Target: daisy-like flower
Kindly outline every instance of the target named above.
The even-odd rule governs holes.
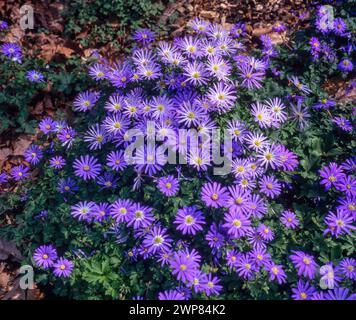
[[[144,66],[140,66],[137,71],[138,75],[142,77],[145,80],[153,80],[159,78],[161,75],[161,68],[159,64],[157,63],[151,63],[149,64]]]
[[[185,299],[184,295],[180,292],[176,290],[165,290],[167,291],[160,292],[158,296],[158,300],[185,300]]]
[[[265,176],[260,179],[260,192],[264,193],[264,194],[273,199],[281,193],[281,185],[278,181],[274,176]]]
[[[84,155],[86,156],[80,156],[80,158],[75,160],[73,164],[74,171],[75,175],[80,177],[86,180],[94,179],[100,174],[101,170],[101,165],[95,157],[88,155]]]
[[[70,127],[65,127],[67,128],[62,129],[57,135],[58,140],[62,143],[62,146],[67,146],[65,147],[70,148],[72,145],[76,136],[76,132],[74,129]]]
[[[84,137],[84,141],[88,143],[89,145],[89,149],[92,150],[96,150],[101,149],[102,145],[105,144],[105,143],[107,139],[105,130],[98,124],[95,124],[87,131],[85,136]]]
[[[228,85],[222,82],[218,82],[218,83],[213,85],[209,90],[207,95],[208,99],[212,102],[219,112],[223,112],[223,113],[229,110],[233,107],[236,100],[236,92],[234,88],[230,85]]]
[[[282,266],[283,265],[278,265],[276,264],[272,261],[271,261],[265,265],[265,269],[269,274],[269,280],[272,281],[277,280],[278,283],[281,284],[285,283],[287,278]]]
[[[353,258],[345,258],[340,262],[339,266],[339,270],[345,277],[349,279],[354,280],[356,279],[356,260]]]
[[[227,189],[217,182],[212,182],[214,183],[205,183],[202,188],[201,194],[201,198],[204,203],[205,203],[207,207],[219,208],[220,207],[226,207],[228,202],[229,195]]]
[[[278,150],[280,163],[279,166],[285,171],[292,171],[298,166],[299,162],[297,157],[296,154],[287,149],[285,146],[281,145],[279,145],[279,152]]]
[[[154,226],[150,232],[146,235],[143,241],[143,246],[148,247],[149,252],[152,253],[156,254],[158,252],[162,251],[166,252],[170,249],[172,240],[167,235],[167,229],[156,226]]]
[[[257,270],[257,268],[249,254],[241,254],[238,259],[236,265],[236,271],[239,276],[245,279],[249,280],[253,278],[254,274]]]
[[[333,268],[332,263],[328,263],[328,264],[322,266],[319,271],[321,276],[320,280],[320,284],[322,288],[325,288],[334,289],[334,287],[337,287],[341,279],[339,270]]]
[[[49,134],[50,132],[54,132],[56,127],[56,123],[52,118],[48,117],[47,117],[41,121],[39,125],[39,129],[45,134]]]
[[[258,152],[257,156],[258,162],[267,169],[268,168],[270,167],[275,170],[275,169],[281,165],[280,156],[280,150],[279,146],[273,144]]]
[[[266,128],[271,126],[272,122],[272,117],[270,112],[268,108],[264,105],[261,103],[257,102],[251,105],[251,113],[255,120],[261,128]]]
[[[114,94],[110,96],[108,100],[105,104],[105,108],[108,112],[117,113],[122,111],[124,106],[124,97],[118,94]]]
[[[291,83],[300,91],[306,94],[308,94],[312,92],[309,88],[309,87],[305,85],[301,82],[300,81],[297,76],[293,76],[289,78],[290,83]]]
[[[234,239],[240,238],[246,235],[251,229],[250,224],[251,226],[251,221],[242,213],[238,212],[237,210],[234,210],[227,213],[225,213],[224,218],[225,223],[222,226],[227,229],[227,232],[230,237]]]
[[[188,163],[194,167],[197,171],[206,171],[208,168],[208,166],[211,166],[211,159],[210,150],[207,150],[205,146],[203,150],[196,150],[196,148],[195,147],[192,151],[191,149],[190,152],[188,156]],[[208,146],[209,148],[209,143]]]
[[[39,146],[35,145],[31,145],[25,152],[24,154],[25,160],[31,164],[36,165],[39,163],[43,156],[43,153]]]
[[[31,82],[37,83],[45,81],[44,80],[44,75],[39,72],[35,70],[31,70],[26,73],[26,78]]]
[[[290,255],[290,258],[298,272],[298,276],[302,275],[310,279],[314,279],[315,276],[317,271],[318,266],[316,262],[314,260],[313,256],[312,256],[301,251],[292,251],[293,255]]]
[[[252,66],[245,63],[240,64],[242,65],[238,65],[238,74],[241,78],[241,84],[243,87],[247,87],[249,89],[254,89],[254,88],[258,89],[262,87],[261,81],[262,82],[265,76],[265,72],[258,70],[254,70],[256,69]]]
[[[237,266],[237,262],[241,254],[242,253],[235,251],[237,250],[228,250],[226,254],[226,262],[227,266],[231,268],[235,268]]]
[[[116,171],[123,171],[127,166],[127,164],[125,160],[125,155],[124,151],[120,150],[118,151],[111,151],[107,156],[106,160],[106,164],[112,169]]]
[[[153,213],[152,215],[152,210],[150,207],[144,206],[138,203],[135,203],[132,208],[130,216],[130,220],[129,220],[127,225],[130,226],[134,226],[132,227],[136,230],[140,228],[145,228],[149,227],[153,223],[155,219]]]
[[[347,28],[347,26],[345,22],[342,18],[335,18],[333,22],[334,22],[333,25],[334,26],[333,30],[335,34],[339,35],[343,35],[345,32]]]
[[[203,230],[203,226],[205,223],[205,219],[202,212],[198,210],[196,206],[189,206],[182,209],[179,209],[176,215],[174,222],[174,224],[177,224],[177,230],[181,231],[184,235],[188,234],[189,235],[194,235],[198,232],[202,230]]]
[[[333,120],[334,123],[345,132],[349,132],[353,131],[353,127],[350,121],[347,119],[343,117],[334,117]]]
[[[332,107],[336,106],[336,102],[331,100],[329,100],[325,98],[323,99],[321,99],[318,103],[313,106],[313,108],[318,109],[328,109]]]
[[[249,207],[249,202],[251,195],[250,191],[246,189],[244,189],[236,185],[235,186],[229,187],[228,188],[230,195],[230,196],[228,200],[228,204],[230,207],[230,212],[235,211],[239,212],[243,212],[244,214],[248,214]]]
[[[341,181],[344,176],[343,170],[335,163],[333,162],[328,165],[329,166],[324,166],[320,171],[319,169],[319,173],[322,179],[320,183],[320,184],[324,185],[325,189],[327,190],[331,188],[333,186],[340,181]]]
[[[184,68],[184,74],[187,78],[187,81],[195,86],[201,85],[205,85],[207,82],[208,78],[207,77],[207,73],[204,64],[201,63],[196,61],[191,62],[193,63],[188,63]]]
[[[79,94],[78,94],[73,103],[74,108],[72,108],[76,111],[86,112],[92,109],[99,98],[99,96],[98,92],[94,92],[86,91]]]
[[[350,59],[346,58],[342,59],[344,60],[341,60],[337,66],[337,68],[343,72],[351,72],[353,69],[353,64]]]
[[[131,214],[133,207],[133,203],[129,200],[124,200],[118,199],[120,200],[117,200],[111,205],[110,210],[110,214],[118,223],[123,222],[129,222],[131,219]]]
[[[242,121],[236,120],[232,120],[228,122],[227,126],[227,130],[228,132],[231,136],[233,140],[242,142],[244,141],[247,134],[246,125]]]
[[[1,174],[0,172],[0,184],[3,184],[7,182],[8,180],[8,174],[7,176],[6,172],[2,172]]]
[[[198,38],[190,36],[185,36],[184,38],[180,39],[177,41],[177,45],[182,51],[185,55],[192,58],[197,57],[199,57],[201,53],[200,50],[200,42]]]
[[[301,130],[302,130],[306,129],[309,124],[308,121],[311,117],[310,112],[309,114],[308,109],[307,107],[303,107],[303,101],[299,99],[296,105],[295,104],[291,104],[291,107],[292,117]]]
[[[294,212],[290,211],[291,210],[287,210],[282,213],[280,220],[283,225],[285,225],[286,228],[295,229],[299,226],[299,221]]]
[[[59,180],[57,189],[60,193],[65,194],[65,193],[74,194],[77,190],[78,192],[78,187],[76,183],[73,179],[69,178],[63,178]]]
[[[56,169],[61,169],[65,166],[66,162],[66,160],[61,156],[54,156],[54,157],[50,159],[49,164],[50,162],[50,167],[52,167]]]
[[[97,81],[99,81],[103,80],[107,78],[109,73],[108,68],[102,64],[96,63],[94,65],[90,66],[89,71],[88,73],[90,77]]]
[[[138,29],[133,35],[133,39],[143,44],[144,45],[146,45],[154,41],[156,34],[152,30],[145,28],[141,28],[143,29]]]
[[[204,291],[207,296],[214,295],[219,295],[221,290],[222,290],[223,286],[219,285],[220,281],[221,280],[217,277],[214,277],[210,272],[203,280],[202,285],[204,289]]]
[[[349,176],[344,175],[335,185],[335,188],[340,191],[345,193],[348,196],[356,196],[356,180],[354,177],[347,175]]]
[[[272,229],[264,224],[260,224],[257,228],[257,231],[262,239],[267,242],[272,241],[274,238],[274,233]]]
[[[200,121],[201,121],[205,114],[204,110],[202,109],[198,103],[194,102],[193,103],[189,102],[184,102],[176,111],[178,122],[189,128],[193,126],[197,127]]]
[[[336,214],[331,212],[327,215],[325,219],[325,223],[327,224],[327,228],[324,232],[324,234],[329,233],[337,238],[342,235],[346,233],[347,234],[351,234],[351,231],[356,230],[356,229],[354,225],[353,226],[354,222],[353,216],[349,213],[343,210],[337,209]]]
[[[296,288],[292,288],[292,298],[295,300],[311,300],[311,298],[316,291],[315,289],[308,281],[304,282],[303,280],[299,280]]]
[[[57,258],[57,252],[53,245],[43,245],[41,246],[35,250],[33,257],[34,260],[37,265],[46,269],[51,267],[55,264],[54,263]]]
[[[20,181],[28,177],[29,175],[29,169],[28,167],[21,164],[21,165],[13,167],[11,170],[11,174],[12,178],[16,181]]]
[[[192,259],[187,257],[187,256],[184,252],[180,251],[179,252],[175,252],[170,262],[170,265],[172,269],[172,273],[177,279],[177,280],[185,282],[189,282],[193,281],[195,272],[196,272],[198,268],[198,264]]]
[[[162,119],[167,116],[171,114],[173,106],[173,101],[165,95],[157,97],[153,97],[150,104],[152,108],[152,115],[154,119]]]
[[[118,178],[115,178],[114,174],[110,172],[105,172],[104,174],[99,176],[97,179],[97,184],[101,186],[101,190],[104,189],[109,189],[116,188],[118,180]]]
[[[104,221],[108,218],[110,211],[111,204],[104,202],[101,203],[98,203],[96,209],[92,214],[92,217],[94,221],[100,222]]]
[[[239,22],[235,24],[231,27],[230,33],[232,36],[237,38],[244,37],[247,35],[246,30],[246,25],[243,23]]]
[[[188,26],[198,33],[203,34],[205,33],[210,23],[197,17],[192,20],[188,22]]]
[[[72,216],[80,221],[90,221],[97,208],[97,204],[95,202],[89,201],[83,201],[85,202],[80,202],[77,204],[71,207],[71,214]]]
[[[287,118],[287,115],[285,111],[282,111],[285,109],[285,105],[282,102],[280,98],[275,98],[273,99],[267,99],[269,100],[265,101],[265,105],[269,108],[270,114],[272,117],[274,122],[281,123],[285,122]]]
[[[279,22],[276,22],[272,27],[272,31],[279,33],[280,33],[284,32],[287,28],[286,27],[283,23]]]
[[[61,277],[65,277],[65,278],[69,277],[73,270],[74,266],[73,262],[67,259],[61,258],[59,258],[53,266],[54,267],[54,271],[53,272],[56,276]]]
[[[148,146],[143,146],[137,149],[136,154],[133,159],[134,163],[136,164],[136,168],[138,172],[143,172],[151,176],[155,174],[162,169],[162,167],[167,163],[167,158],[164,152],[164,148],[161,146],[156,147],[151,144],[146,145]]]
[[[249,199],[248,202],[248,208],[246,211],[246,213],[247,217],[251,217],[249,216],[260,218],[264,216],[267,212],[267,208],[266,204],[260,196],[255,194],[252,194]]]
[[[218,249],[223,245],[225,237],[224,236],[221,232],[220,228],[217,224],[213,223],[210,227],[208,232],[205,237],[205,238],[208,242],[209,246],[214,250]]]
[[[106,117],[103,122],[103,128],[108,132],[106,133],[114,135],[116,136],[122,134],[128,129],[129,125],[129,121],[124,118],[123,116],[116,114],[114,114]]]
[[[253,248],[253,249],[249,254],[252,259],[257,267],[260,267],[264,265],[267,265],[272,262],[271,259],[271,255],[267,252],[265,248]]]
[[[16,61],[21,59],[22,53],[21,47],[19,46],[15,43],[5,43],[1,46],[1,50],[2,54],[11,59],[15,61],[16,59]]]
[[[8,23],[6,21],[0,20],[0,30],[6,30],[8,27]]]
[[[170,197],[176,195],[179,189],[179,181],[171,175],[168,176],[159,178],[157,185],[158,189],[166,196]]]

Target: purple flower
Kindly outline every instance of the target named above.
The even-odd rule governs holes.
[[[158,189],[166,196],[170,197],[176,195],[179,189],[179,181],[171,175],[168,176],[159,178],[157,185]]]
[[[243,37],[247,35],[246,30],[246,25],[243,23],[239,22],[235,24],[234,24],[231,29],[230,32],[232,36],[238,38]]]
[[[124,151],[120,150],[121,151],[112,151],[108,154],[107,159],[107,165],[112,169],[116,171],[123,171],[127,166],[127,164],[124,157]]]
[[[353,63],[347,58],[343,58],[345,59],[341,60],[337,66],[337,68],[343,72],[351,72],[353,69]]]
[[[95,202],[89,201],[85,201],[83,202],[79,202],[78,204],[71,207],[71,214],[72,216],[80,221],[90,221],[93,215],[97,209],[97,205]]]
[[[98,203],[96,207],[94,212],[92,213],[92,217],[94,220],[95,221],[101,222],[107,219],[108,215],[109,216],[111,204],[104,202],[102,203]]]
[[[129,200],[123,200],[119,199],[113,203],[111,207],[110,214],[117,222],[129,222],[131,219],[131,212],[133,208],[133,203]]]
[[[64,128],[59,132],[57,136],[58,140],[62,143],[62,146],[67,146],[65,147],[69,148],[72,146],[74,139],[76,135],[76,131],[72,128],[71,127],[68,127]]]
[[[214,295],[219,295],[223,287],[220,284],[219,286],[220,280],[218,277],[214,277],[211,273],[209,273],[202,283],[202,285],[204,289],[204,291],[207,296]]]
[[[101,64],[97,63],[95,64],[89,68],[89,76],[91,76],[94,80],[99,81],[106,79],[108,75],[108,68]]]
[[[225,213],[224,218],[225,224],[222,225],[227,229],[227,232],[231,238],[236,239],[236,238],[240,238],[246,235],[248,231],[252,230],[251,229],[250,224],[251,226],[251,221],[242,213],[236,210],[232,210],[228,213]]]
[[[39,125],[39,129],[45,134],[47,134],[51,132],[54,132],[56,128],[56,122],[51,118],[49,117],[47,117],[41,121]]]
[[[118,178],[116,178],[114,174],[110,172],[105,172],[104,174],[99,176],[97,179],[97,184],[101,186],[101,190],[104,189],[109,189],[116,188],[117,186]]]
[[[25,151],[24,156],[26,161],[33,165],[37,165],[39,163],[43,156],[43,153],[39,146],[36,145],[32,145]]]
[[[356,280],[356,260],[353,258],[344,258],[340,263],[338,269],[339,267],[340,272],[347,278],[352,280]]]
[[[16,181],[20,181],[28,177],[29,175],[29,169],[28,167],[21,164],[21,165],[13,167],[11,170],[11,174],[12,178]]]
[[[344,176],[344,174],[342,170],[337,164],[333,162],[334,163],[329,163],[329,165],[328,166],[324,166],[320,171],[319,169],[319,173],[322,179],[320,183],[324,186],[326,190],[330,189],[331,187],[341,180]]]
[[[176,280],[180,280],[184,282],[189,282],[193,280],[195,271],[198,269],[198,264],[190,258],[189,257],[188,259],[186,254],[180,251],[181,252],[175,252],[170,262],[170,265],[172,269],[172,274],[178,279]]]
[[[253,89],[256,88],[258,89],[262,87],[261,83],[263,80],[265,76],[265,72],[259,70],[255,70],[254,67],[249,65],[245,63],[241,63],[243,64],[238,65],[238,75],[242,78],[241,82],[241,86],[246,87],[249,89]]]
[[[278,284],[282,284],[286,282],[286,275],[281,265],[278,265],[271,261],[265,265],[265,270],[270,273],[268,274],[270,275],[269,280],[272,281],[277,280]]]
[[[4,30],[8,29],[8,23],[6,21],[0,20],[0,30]]]
[[[31,70],[26,73],[26,78],[31,82],[37,83],[45,81],[44,80],[44,75],[39,72],[35,70]]]
[[[294,212],[287,210],[283,212],[280,219],[281,223],[282,223],[287,227],[285,228],[296,229],[299,225],[299,221],[296,216]]]
[[[176,215],[174,222],[174,224],[177,224],[177,230],[180,230],[183,234],[184,235],[188,234],[189,235],[194,235],[198,232],[202,230],[205,223],[205,219],[202,212],[198,210],[196,206],[189,206],[182,209],[179,209]]]
[[[275,23],[272,27],[272,31],[274,32],[278,32],[279,33],[283,32],[287,29],[285,25],[279,22]]]
[[[260,224],[257,228],[257,231],[262,239],[267,242],[272,241],[274,238],[274,232],[269,227],[264,224]]]
[[[19,46],[15,43],[4,43],[1,47],[1,51],[3,54],[4,55],[8,57],[14,61],[18,61],[21,59],[22,53],[21,47]]]
[[[307,254],[301,251],[292,251],[293,255],[290,255],[290,258],[298,272],[298,276],[302,275],[310,279],[314,279],[317,269],[318,265],[317,264],[314,260],[313,256]]]
[[[345,175],[345,176],[340,179],[336,184],[335,182],[335,188],[340,191],[345,193],[347,197],[348,196],[355,196],[356,194],[356,180],[354,177]]]
[[[202,201],[206,204],[207,207],[219,208],[220,207],[226,207],[227,205],[227,201],[229,197],[229,195],[226,188],[221,185],[220,183],[214,182],[212,183],[205,183],[202,188],[201,197]]]
[[[54,265],[54,270],[53,272],[56,276],[61,277],[65,277],[65,278],[69,277],[72,272],[74,266],[73,262],[67,259],[61,258],[59,258]]]
[[[249,280],[253,278],[255,271],[257,271],[257,267],[254,263],[250,255],[246,254],[241,254],[238,259],[237,262],[236,267],[236,271],[239,276]]]
[[[320,268],[320,276],[321,274],[320,284],[322,287],[332,289],[337,286],[341,279],[339,270],[333,268],[332,263],[328,263]]]
[[[6,172],[2,172],[4,173],[0,173],[0,184],[3,184],[7,182],[8,180],[8,176]]]
[[[152,209],[146,206],[142,206],[141,204],[137,203],[135,203],[132,207],[130,218],[127,225],[129,226],[133,226],[134,229],[145,228],[149,227],[154,221],[155,219],[153,214],[151,213]]]
[[[50,166],[51,167],[52,167],[56,169],[61,169],[65,166],[66,162],[66,160],[61,156],[56,156],[54,157],[49,160]]]
[[[311,298],[316,291],[315,289],[308,281],[304,282],[303,280],[299,280],[296,288],[292,288],[292,298],[295,300],[311,300]]]
[[[165,252],[169,250],[170,249],[172,240],[167,236],[167,229],[155,226],[154,226],[150,232],[148,233],[143,241],[143,246],[148,247],[149,252],[156,253],[160,251],[164,251]]]
[[[226,262],[227,266],[231,268],[235,268],[237,265],[238,258],[240,257],[241,253],[240,253],[235,250],[228,250],[226,256]]]
[[[347,26],[345,22],[342,18],[335,18],[334,21],[334,28],[333,30],[335,34],[339,35],[343,35],[345,32],[347,28]]]
[[[182,293],[176,290],[167,290],[163,292],[160,292],[158,296],[158,300],[185,300],[185,298]]]
[[[57,252],[55,248],[51,245],[43,245],[36,249],[34,253],[33,258],[38,266],[46,269],[53,266],[54,262],[57,258]]]
[[[78,94],[73,103],[74,109],[75,111],[79,111],[84,112],[91,110],[93,108],[99,97],[99,93],[95,92],[86,91],[79,94]]]
[[[281,193],[281,186],[279,182],[273,177],[275,176],[265,176],[261,178],[260,183],[260,192],[264,193],[265,194],[269,197],[273,199]]]
[[[337,238],[342,235],[346,233],[351,234],[350,230],[354,230],[356,229],[353,225],[354,220],[352,215],[349,213],[343,210],[337,209],[336,214],[331,212],[327,215],[325,219],[325,223],[327,224],[327,228],[324,232],[324,234],[328,233],[329,232],[334,236]]]
[[[214,223],[215,224],[212,224],[205,238],[208,242],[210,247],[213,249],[219,249],[224,243],[224,236],[220,231],[219,227]]]
[[[57,190],[61,193],[65,193],[74,194],[77,190],[78,192],[78,187],[75,181],[72,179],[68,177],[69,178],[64,178],[59,180]]]
[[[343,117],[334,117],[332,121],[340,128],[344,131],[349,132],[353,131],[353,126],[349,120]]]
[[[331,100],[329,100],[325,98],[323,99],[321,99],[318,103],[313,106],[313,108],[318,109],[328,109],[332,107],[336,106],[336,102]]]
[[[145,28],[141,28],[143,29],[136,30],[134,34],[133,35],[133,39],[143,44],[144,45],[146,45],[154,41],[156,34],[155,36],[155,32],[151,31],[152,30]]]
[[[107,139],[106,133],[104,129],[98,124],[96,124],[90,128],[86,133],[83,140],[89,144],[89,149],[92,150],[96,150],[101,149],[102,145],[106,143]]]
[[[324,297],[326,301],[327,300],[356,300],[356,294],[353,294],[349,295],[349,289],[347,288],[340,287],[332,290],[328,290]]]
[[[75,175],[80,177],[84,179],[85,180],[95,179],[100,173],[101,169],[101,164],[99,164],[97,159],[92,156],[86,155],[84,156],[80,156],[80,158],[75,160],[73,164],[74,171]]]

